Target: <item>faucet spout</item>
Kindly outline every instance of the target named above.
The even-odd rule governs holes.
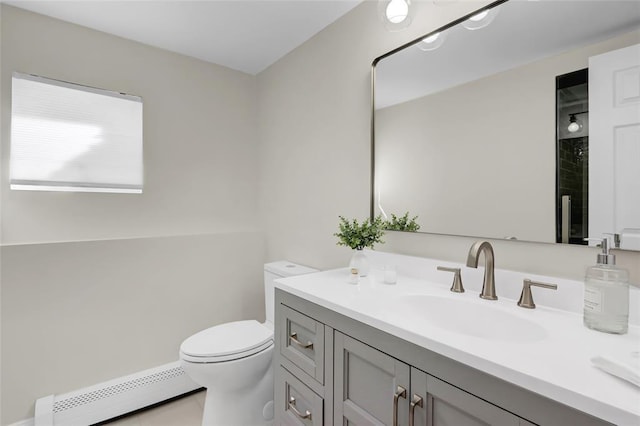
[[[484,261],[485,259],[483,285],[480,297],[484,299],[493,300],[498,300],[495,290],[494,265],[494,253],[491,244],[487,241],[477,241],[471,246],[467,260],[467,267],[477,268],[480,254],[484,252]]]

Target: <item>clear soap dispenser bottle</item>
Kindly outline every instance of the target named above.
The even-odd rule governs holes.
[[[629,275],[627,270],[615,266],[615,255],[609,253],[608,239],[604,238],[601,242],[602,253],[598,254],[596,265],[587,268],[585,280],[584,307],[584,325],[589,328],[604,332],[618,334],[625,334],[628,330],[629,302]]]

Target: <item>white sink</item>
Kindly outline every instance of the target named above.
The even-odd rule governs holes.
[[[436,326],[447,331],[490,340],[499,340],[513,342],[528,342],[542,340],[548,335],[543,327],[532,321],[521,317],[507,311],[502,307],[496,306],[494,301],[461,299],[420,294],[412,294],[399,297],[395,308],[406,318],[419,327],[422,323],[426,327]]]

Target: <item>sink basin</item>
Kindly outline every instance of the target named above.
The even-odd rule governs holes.
[[[399,297],[397,308],[402,315],[419,327],[435,326],[448,331],[480,338],[513,342],[529,342],[543,339],[547,336],[546,329],[534,322],[505,311],[494,305],[495,302],[478,300],[460,299],[427,295],[414,295]]]

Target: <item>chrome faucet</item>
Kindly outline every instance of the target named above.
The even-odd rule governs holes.
[[[484,299],[493,300],[498,300],[495,291],[494,264],[494,254],[493,249],[490,243],[486,241],[476,241],[471,247],[468,255],[466,267],[478,268],[478,260],[480,253],[484,252],[485,267],[482,291],[479,297]]]

